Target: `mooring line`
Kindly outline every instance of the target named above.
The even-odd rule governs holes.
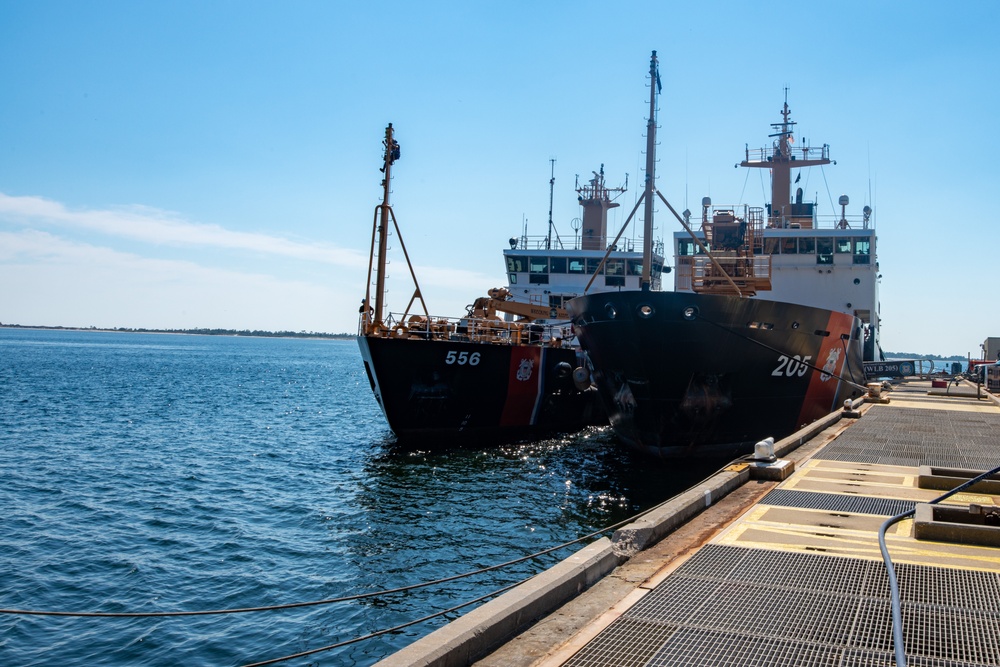
[[[374,597],[412,590],[496,570],[549,554],[624,526],[664,506],[683,494],[685,490],[635,515],[570,541],[514,560],[468,572],[422,583],[370,593],[314,601],[255,607],[214,610],[159,612],[76,612],[18,609],[0,609],[0,614],[60,617],[107,618],[135,618],[201,616],[283,610],[336,603]],[[326,646],[268,660],[247,664],[242,667],[261,667],[346,646],[400,630],[461,609],[504,593],[528,581],[536,575],[527,578],[450,608],[392,627]],[[706,477],[692,489],[741,459],[736,459]]]
[[[731,334],[744,339],[747,341],[765,348],[780,355],[789,356],[783,351],[736,331],[736,330],[703,317],[699,314],[694,317],[700,319]],[[846,378],[839,374],[830,372],[813,364],[800,360],[800,363],[812,369],[833,377],[854,387],[866,393],[867,387],[859,384],[850,379]],[[842,339],[842,345],[847,353],[847,348]],[[849,354],[844,362],[849,363]]]
[[[39,610],[0,608],[0,614],[63,617],[102,618],[141,618],[202,616],[276,611],[315,606],[320,606],[405,592],[457,580],[500,569],[550,554],[620,527],[651,511],[654,507],[639,514],[562,544],[506,562],[438,579],[381,591],[309,601],[253,607],[191,611],[121,612]]]
[[[470,601],[461,604],[399,625],[333,644],[273,659],[243,665],[242,667],[261,667],[338,648],[400,630],[458,610],[462,608],[496,596],[514,588],[529,580],[530,578],[514,583]]]
[[[326,605],[388,595],[405,592],[457,580],[500,569],[544,556],[616,529],[628,524],[668,503],[676,497],[675,495],[652,507],[637,514],[572,540],[541,551],[502,563],[438,579],[381,591],[310,601],[251,607],[192,611],[122,612],[36,610],[28,609],[0,608],[0,614],[7,615],[95,618],[161,618],[218,615],[275,611]]]

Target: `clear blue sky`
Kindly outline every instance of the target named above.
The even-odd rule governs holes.
[[[827,213],[842,192],[850,195],[854,214],[867,202],[877,210],[884,349],[939,354],[977,353],[985,337],[1000,335],[1000,227],[990,214],[997,181],[1000,2],[977,0],[950,7],[938,2],[747,3],[553,2],[1,2],[0,16],[0,322],[30,325],[171,328],[207,327],[353,332],[364,288],[373,208],[380,199],[380,142],[386,122],[393,122],[403,151],[395,172],[392,203],[432,314],[458,316],[475,297],[505,281],[500,251],[528,218],[529,233],[544,234],[548,213],[550,157],[556,159],[554,220],[562,235],[579,213],[573,181],[604,165],[611,185],[630,179],[617,225],[631,207],[642,175],[649,53],[657,49],[661,63],[658,187],[680,209],[701,201],[763,203],[762,184],[734,167],[746,145],[764,147],[787,88],[799,135],[814,145],[829,143],[837,165],[811,172],[805,192]],[[404,284],[389,291],[393,310],[403,309],[411,290]],[[668,239],[676,225],[661,211],[658,233]],[[398,260],[392,267],[394,281],[406,272]]]

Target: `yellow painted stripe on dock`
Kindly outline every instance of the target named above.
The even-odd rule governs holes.
[[[802,526],[758,520],[751,521],[749,514],[715,538],[712,543],[740,547],[846,556],[872,560],[882,560],[876,530],[872,531],[832,528],[817,529],[814,525]],[[1000,573],[1000,551],[994,548],[919,540],[912,538],[912,520],[903,520],[887,536],[887,546],[894,561],[922,565],[980,570]],[[828,514],[827,512],[814,510],[795,510],[803,513]],[[874,517],[880,526],[885,517]]]
[[[891,407],[906,409],[929,409],[977,413],[994,412],[998,408],[987,400],[980,400],[961,397],[948,398],[944,397],[928,397],[918,398],[909,396],[904,398],[893,395],[891,399]]]
[[[915,469],[911,467],[869,464],[864,468],[854,468],[844,462],[812,459],[802,466],[791,477],[780,484],[779,488],[798,491],[836,494],[848,496],[862,496],[923,502],[929,502],[943,495],[944,491],[933,489],[922,489],[918,487],[919,479]],[[1000,504],[1000,495],[959,493],[945,501],[950,504]]]
[[[773,505],[757,505],[713,539],[712,543],[760,549],[829,554],[881,561],[877,532],[887,516],[854,513],[843,511]],[[790,491],[922,502],[930,502],[946,492],[940,490],[919,488],[919,475],[916,467],[809,458],[799,463],[796,471],[776,488]],[[920,540],[913,538],[913,520],[907,519],[896,524],[887,533],[887,544],[894,561],[932,566],[1000,572],[1000,549],[986,547]],[[891,394],[892,404],[872,406],[872,409],[944,409],[968,412],[997,412],[998,406],[972,398],[927,396],[927,387],[908,386]],[[945,501],[950,505],[989,504],[1000,505],[1000,494],[959,493]]]
[[[758,505],[717,536],[713,543],[751,548],[844,556],[873,560],[882,560],[877,537],[879,527],[887,517],[830,510],[772,505]],[[829,460],[814,458],[801,462],[791,477],[779,484],[778,488],[792,491],[928,502],[944,494],[941,490],[919,488],[918,472],[916,467]],[[913,536],[913,521],[908,519],[898,523],[887,533],[887,545],[894,561],[930,566],[1000,572],[1000,550],[995,548],[917,540]],[[948,499],[948,505],[1000,504],[1000,495],[960,493]],[[939,409],[927,396],[916,395],[910,406]],[[970,409],[950,399],[939,399],[948,402],[948,407]],[[970,406],[977,411],[997,410],[995,406]],[[902,407],[895,400],[892,407]]]

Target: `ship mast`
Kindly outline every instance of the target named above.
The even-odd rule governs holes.
[[[584,289],[584,293],[588,292],[596,277],[603,269],[606,261],[638,210],[640,204],[644,204],[644,220],[642,274],[640,278],[640,289],[644,291],[652,290],[652,266],[653,252],[652,248],[653,228],[653,195],[657,193],[666,204],[666,200],[655,190],[656,96],[661,88],[655,49],[650,56],[650,93],[649,116],[647,126],[646,173],[644,190],[637,199],[633,208],[615,239],[608,247],[598,267]],[[595,172],[595,193],[600,180],[603,189],[603,167],[600,177]],[[606,214],[603,226],[590,228],[603,233],[606,228]],[[586,249],[594,249],[586,244],[588,228],[585,228],[584,243],[582,247]],[[587,205],[581,198],[581,204]],[[668,202],[668,207],[673,211]]]
[[[400,145],[394,140],[393,124],[389,123],[385,131],[384,148],[384,163],[380,170],[384,175],[382,182],[383,192],[382,202],[376,208],[374,216],[366,293],[361,310],[361,329],[363,334],[376,336],[391,335],[401,337],[407,336],[407,327],[403,324],[415,302],[419,301],[427,321],[430,317],[396,219],[389,202],[391,179],[391,167],[400,156]],[[393,315],[385,316],[385,285],[388,248],[389,223],[396,229],[396,235],[414,286],[414,292],[404,312],[397,322],[392,323]],[[373,264],[375,272],[376,294],[372,305],[371,294]]]
[[[829,145],[825,144],[820,148],[814,148],[804,145],[797,148],[793,147],[795,139],[793,135],[795,122],[791,121],[786,88],[781,122],[771,124],[775,132],[768,136],[775,138],[770,153],[765,149],[751,152],[747,146],[745,160],[739,164],[743,167],[771,169],[772,189],[768,227],[786,228],[792,217],[801,225],[806,222],[800,212],[796,212],[792,206],[791,196],[791,169],[830,164],[829,153]],[[811,227],[811,214],[808,223]]]
[[[649,114],[647,126],[647,139],[645,184],[644,197],[644,218],[642,274],[640,285],[641,290],[646,291],[650,290],[652,282],[653,197],[655,186],[655,170],[656,96],[660,87],[660,80],[658,72],[658,62],[655,49],[651,54],[650,67],[650,91]]]
[[[382,181],[383,191],[382,203],[376,208],[376,218],[373,230],[372,249],[369,265],[369,278],[363,310],[363,329],[366,334],[376,332],[385,328],[383,312],[384,306],[385,279],[387,259],[387,240],[392,211],[389,203],[391,174],[391,167],[400,154],[399,144],[395,141],[393,127],[390,122],[385,130],[384,149],[384,165],[380,170],[385,175]],[[371,298],[371,278],[373,257],[377,260],[375,268],[376,282],[376,291],[373,305]],[[377,258],[374,251],[377,246]]]
[[[550,157],[551,176],[550,177],[550,202],[548,222],[548,231],[546,239],[546,250],[551,249],[551,245],[553,228],[553,209],[554,187],[554,167],[555,159]]]
[[[661,88],[656,51],[653,50],[650,62],[650,102],[647,129],[646,178],[644,191],[639,197],[614,241],[609,245],[604,257],[584,289],[584,294],[588,293],[591,286],[637,211],[640,205],[644,203],[643,261],[640,289],[647,292],[652,289],[653,231],[653,195],[657,195],[667,208],[673,214],[699,247],[721,277],[732,289],[733,293],[742,296],[742,292],[711,252],[692,230],[687,222],[655,187],[656,107],[656,97]]]

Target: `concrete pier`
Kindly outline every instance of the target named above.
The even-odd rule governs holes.
[[[975,666],[1000,665],[1000,541],[993,543],[1000,526],[990,527],[1000,495],[996,486],[973,487],[936,506],[922,505],[944,493],[939,488],[921,488],[921,473],[937,469],[945,477],[1000,466],[1000,406],[995,397],[979,398],[966,392],[931,395],[929,382],[908,382],[891,391],[889,403],[863,405],[848,418],[839,414],[775,445],[786,469],[772,481],[744,464],[735,465],[651,515],[592,546],[588,558],[608,573],[584,572],[574,582],[582,592],[558,607],[549,599],[550,613],[536,604],[511,625],[508,614],[522,595],[519,588],[476,610],[459,649],[442,650],[445,630],[453,633],[466,617],[428,636],[378,665],[476,665],[480,667],[610,667],[691,665],[894,665],[889,585],[877,540],[878,527],[889,517],[920,507],[916,520],[941,524],[932,539],[917,538],[913,518],[894,524],[886,540],[899,579],[905,649],[910,665]],[[969,516],[973,527],[955,524],[952,515]],[[937,520],[932,507],[954,508]],[[537,586],[528,592],[529,601],[539,598]],[[531,624],[517,635],[511,628]]]

